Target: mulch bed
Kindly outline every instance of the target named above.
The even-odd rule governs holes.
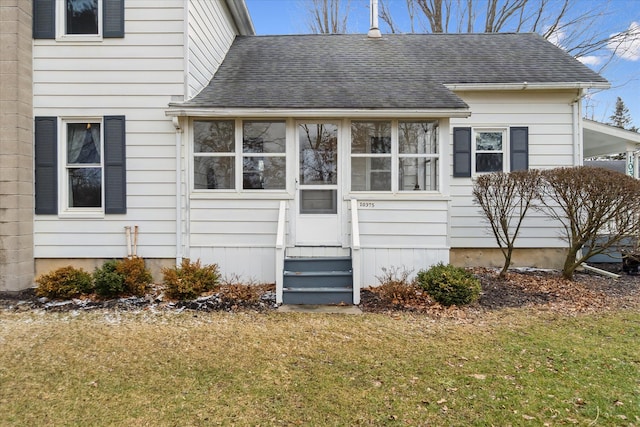
[[[603,264],[596,267],[620,274],[620,278],[616,279],[589,272],[578,272],[572,281],[562,279],[558,271],[527,269],[511,270],[505,279],[499,279],[497,269],[476,268],[471,271],[481,280],[482,290],[479,301],[467,307],[443,307],[419,291],[399,301],[381,298],[376,287],[362,289],[360,307],[364,312],[387,313],[413,312],[422,313],[436,317],[465,317],[508,308],[527,308],[564,313],[597,312],[623,308],[640,308],[640,276],[624,274],[621,270],[621,264]],[[277,308],[273,285],[261,285],[259,298],[249,301],[228,296],[233,294],[224,290],[190,301],[168,301],[163,297],[161,289],[156,288],[153,293],[144,297],[123,298],[103,301],[93,298],[75,299],[67,301],[54,301],[37,297],[33,289],[17,293],[0,293],[0,309],[19,311],[38,309],[49,311],[61,311],[103,309],[124,310],[184,310],[207,311],[269,311]]]

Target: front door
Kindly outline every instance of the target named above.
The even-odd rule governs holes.
[[[296,224],[295,239],[296,245],[323,246],[335,246],[340,244],[339,214],[340,208],[339,204],[338,135],[338,125],[334,123],[318,122],[299,122],[297,126],[297,164],[296,187]]]

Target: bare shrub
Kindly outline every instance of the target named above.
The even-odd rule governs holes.
[[[535,200],[539,198],[541,176],[540,171],[535,170],[517,171],[509,173],[497,172],[481,175],[475,180],[472,193],[474,202],[480,206],[485,217],[489,223],[497,243],[505,259],[503,267],[499,275],[504,278],[510,265],[516,239],[520,230],[524,217]]]
[[[568,244],[568,251],[564,264],[562,274],[564,278],[572,279],[575,269],[589,258],[618,244],[624,239],[638,234],[638,216],[640,212],[640,181],[620,173],[600,168],[583,166],[570,168],[559,168],[543,171],[542,198],[545,212],[562,225],[562,237]],[[584,247],[581,255],[577,256]]]
[[[416,297],[416,289],[415,281],[408,279],[413,270],[408,270],[404,267],[391,267],[387,269],[383,267],[381,275],[376,277],[380,284],[376,289],[376,292],[381,299],[396,304],[401,304],[406,303],[412,300]]]

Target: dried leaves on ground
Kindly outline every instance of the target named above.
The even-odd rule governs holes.
[[[365,312],[387,313],[408,312],[422,313],[435,317],[471,318],[484,312],[510,308],[524,308],[568,314],[583,312],[597,312],[623,308],[640,308],[640,276],[628,275],[620,271],[621,264],[598,265],[602,269],[620,274],[618,279],[584,271],[577,273],[572,281],[563,279],[558,271],[533,269],[512,269],[503,280],[499,278],[497,269],[479,268],[472,269],[473,274],[481,280],[482,291],[479,301],[467,307],[445,307],[433,301],[427,294],[412,286],[409,292],[395,289],[390,294],[379,287],[364,288],[361,292],[361,309]],[[36,297],[32,289],[16,294],[0,293],[0,309],[20,310],[37,309],[60,311],[81,309],[85,310],[97,308],[127,310],[153,309],[162,310],[239,311],[265,311],[276,309],[274,284],[242,286],[236,283],[229,283],[212,292],[190,301],[171,301],[165,298],[160,287],[155,287],[153,292],[144,297],[134,297],[103,301],[89,298],[64,301],[54,301]]]

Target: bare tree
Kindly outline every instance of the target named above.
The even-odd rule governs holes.
[[[545,212],[562,226],[562,237],[569,245],[562,273],[563,278],[572,279],[576,268],[591,257],[619,244],[631,236],[638,237],[640,208],[640,181],[620,173],[600,168],[582,166],[584,167],[560,168],[542,171],[543,180],[541,201]]]
[[[485,217],[489,223],[497,243],[505,259],[504,264],[499,276],[504,278],[511,263],[512,256],[515,246],[515,241],[521,228],[525,215],[535,200],[539,198],[540,178],[540,170],[533,169],[525,171],[519,171],[508,173],[498,172],[481,175],[475,180],[472,192],[474,202],[480,206]]]
[[[596,8],[585,8],[584,3],[579,0],[406,0],[413,32],[413,20],[412,11],[416,10],[426,19],[428,31],[435,33],[460,32],[536,32],[564,49],[575,58],[586,57],[597,53],[602,56],[601,61],[604,65],[615,56],[616,46],[625,46],[624,42],[634,35],[629,29],[610,35],[616,30],[605,25],[607,14],[607,2]],[[392,28],[392,32],[401,32],[387,10],[386,14],[380,17]]]
[[[350,0],[307,0],[308,22],[308,28],[312,33],[321,34],[343,34],[347,32],[348,28],[348,20],[350,9]]]

